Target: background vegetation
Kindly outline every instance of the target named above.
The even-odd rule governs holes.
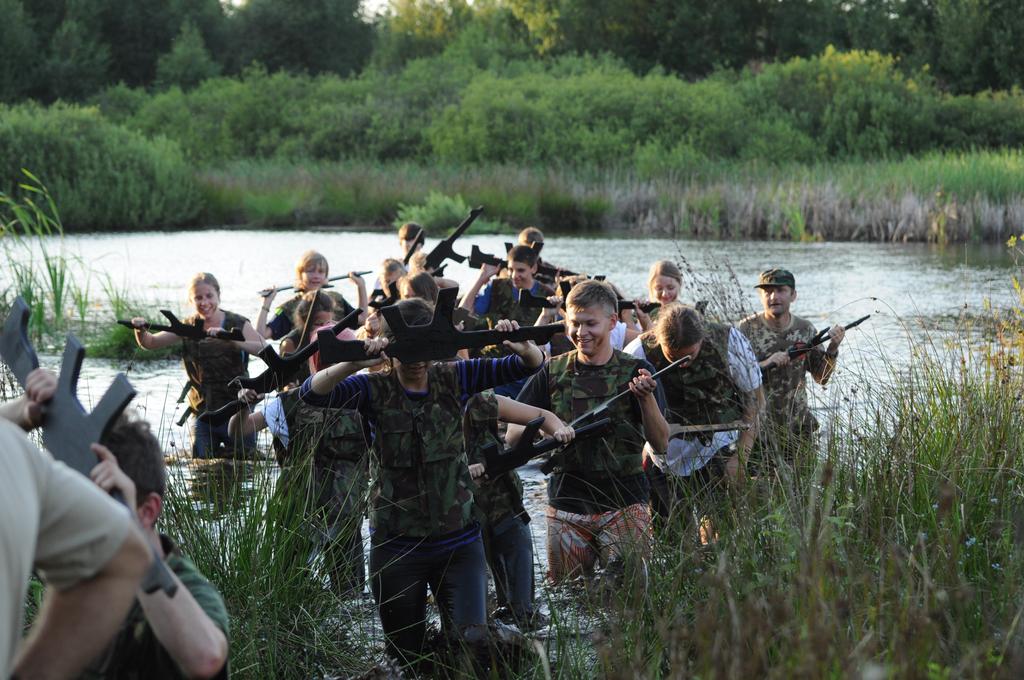
[[[227,6],[213,0],[0,2],[10,20],[2,30],[9,57],[0,71],[0,157],[0,190],[15,194],[21,167],[36,171],[60,200],[68,228],[129,228],[236,222],[279,225],[325,222],[388,224],[397,217],[398,204],[421,205],[433,191],[487,205],[495,221],[555,228],[656,228],[687,234],[773,235],[772,218],[745,224],[721,198],[721,185],[758,177],[757,194],[826,194],[864,205],[853,226],[840,227],[794,197],[775,207],[782,213],[798,211],[808,233],[823,238],[940,238],[947,230],[932,227],[951,203],[967,220],[951,237],[1006,238],[977,215],[1018,210],[1019,162],[1003,163],[999,181],[985,169],[1013,156],[1024,142],[1023,58],[1013,46],[1024,39],[1024,14],[997,0],[805,0],[643,1],[521,0],[393,0],[380,15],[369,18],[356,0],[256,0]],[[556,174],[564,185],[542,196],[501,182],[507,171],[514,177]],[[888,201],[829,173],[839,166],[849,178],[883,172],[889,178]],[[472,191],[441,186],[456,173],[491,178]],[[911,228],[897,228],[903,197],[922,207]],[[397,173],[401,190],[359,181],[358,177],[390,178]],[[900,166],[914,174],[885,173]]]

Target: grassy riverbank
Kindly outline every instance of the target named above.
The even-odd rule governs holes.
[[[552,232],[596,231],[667,234],[682,237],[963,242],[968,240],[1003,241],[1024,219],[1024,153],[1010,151],[936,154],[898,161],[860,161],[775,165],[752,162],[713,162],[653,155],[629,170],[609,170],[490,165],[480,167],[356,162],[336,163],[245,161],[202,172],[197,176],[205,207],[202,222],[274,226],[304,226],[324,224],[391,224],[399,204],[420,204],[432,193],[463,197],[467,203],[484,205],[490,217],[518,228],[532,223]]]
[[[915,366],[867,384],[849,380],[831,390],[830,428],[820,458],[785,467],[720,497],[711,512],[719,540],[699,547],[685,509],[659,530],[646,578],[635,575],[610,598],[576,589],[539,589],[552,614],[552,627],[538,644],[544,656],[529,655],[518,677],[862,677],[1019,677],[1024,668],[1024,633],[1019,622],[1024,606],[1024,481],[1020,475],[1024,425],[1018,400],[1022,389],[1020,327],[1003,325],[1005,344],[985,354],[966,326],[956,344],[917,345]],[[199,566],[224,590],[232,616],[232,667],[240,677],[346,675],[365,671],[381,659],[382,642],[372,605],[340,602],[292,558],[289,502],[274,492],[266,462],[253,469],[201,467],[171,485],[166,530],[180,538]],[[213,509],[196,516],[195,503]]]

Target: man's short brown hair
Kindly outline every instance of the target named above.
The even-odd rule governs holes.
[[[526,245],[517,245],[508,251],[508,262],[517,262],[525,264],[530,267],[536,266],[538,259],[538,254],[534,249]]]
[[[136,487],[137,504],[142,505],[149,493],[156,493],[162,498],[166,491],[166,466],[160,444],[147,422],[127,412],[120,416],[102,442],[113,454],[123,472],[132,480]]]
[[[565,301],[565,308],[584,309],[597,306],[610,315],[618,315],[618,297],[612,287],[608,283],[591,279],[579,282],[572,287]]]
[[[698,343],[705,337],[704,322],[702,315],[692,306],[680,304],[671,304],[661,310],[654,331],[655,336],[661,346],[678,350]]]
[[[414,222],[406,222],[399,228],[398,237],[402,240],[411,241],[417,238],[420,233],[424,231],[422,226]]]

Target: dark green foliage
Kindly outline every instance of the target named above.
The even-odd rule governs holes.
[[[351,74],[358,71],[366,60],[371,42],[370,28],[359,15],[359,0],[250,0],[238,9],[234,18],[236,41],[236,64],[242,67],[256,61],[272,71],[281,69],[295,72]]]
[[[67,230],[87,228],[120,229],[139,225],[166,226],[186,224],[198,214],[199,197],[192,171],[176,144],[161,137],[150,139],[104,120],[96,110],[60,105],[45,109],[35,105],[0,108],[0,190],[12,196],[21,195],[16,186],[22,177],[21,168],[32,168],[60,204],[64,225]]]
[[[219,75],[221,70],[220,65],[213,61],[206,47],[201,34],[195,25],[187,20],[182,26],[181,31],[173,44],[171,51],[159,58],[157,65],[157,73],[155,85],[158,89],[165,89],[173,85],[179,86],[184,90],[192,89],[205,80]]]
[[[14,101],[24,96],[31,86],[37,59],[38,39],[24,10],[21,0],[0,0],[0,15],[3,19],[0,23],[0,45],[3,51],[3,57],[0,61],[0,102]]]

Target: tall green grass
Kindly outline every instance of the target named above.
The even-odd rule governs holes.
[[[662,166],[648,174],[626,167],[615,169],[486,165],[479,167],[366,162],[308,163],[244,161],[199,173],[206,210],[203,222],[285,226],[324,224],[383,225],[396,221],[400,204],[425,206],[432,196],[461,197],[468,204],[484,204],[487,216],[517,228],[533,224],[552,231],[602,230],[668,234],[692,237],[963,242],[969,240],[1002,241],[1024,217],[1024,156],[1018,151],[931,154],[915,159],[774,165],[760,162],[706,162],[700,165]]]

